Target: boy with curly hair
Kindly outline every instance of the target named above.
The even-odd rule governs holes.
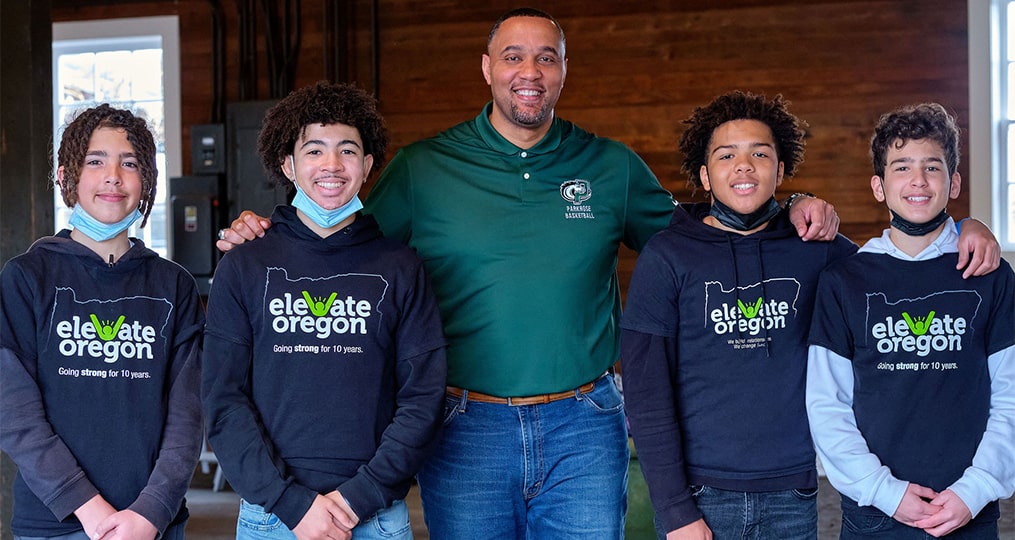
[[[272,217],[274,225],[261,242],[240,246],[228,253],[218,265],[209,298],[202,386],[210,442],[230,483],[242,497],[236,538],[412,538],[408,512],[403,499],[440,426],[446,375],[445,345],[436,303],[419,258],[407,247],[383,237],[373,218],[357,213],[362,206],[358,194],[369,173],[383,162],[388,138],[373,97],[350,85],[322,82],[293,92],[267,111],[257,145],[262,162],[269,175],[297,191],[291,205],[277,206]]]
[[[18,465],[11,527],[17,538],[53,538],[72,540],[182,538],[188,515],[184,500],[200,451],[199,349],[204,313],[194,279],[180,266],[159,256],[127,232],[137,219],[146,222],[154,200],[157,178],[155,141],[145,119],[105,104],[82,112],[64,128],[59,149],[56,182],[67,205],[73,208],[69,229],[38,240],[25,253],[8,261],[0,275],[0,446]]]
[[[929,536],[968,539],[998,538],[999,499],[1011,496],[1015,487],[1015,277],[1006,261],[997,272],[964,280],[955,267],[959,238],[945,206],[960,194],[958,128],[953,117],[938,103],[902,107],[880,117],[870,144],[874,173],[870,183],[875,199],[886,204],[891,216],[890,228],[864,245],[858,253],[822,272],[810,335],[807,406],[814,441],[831,483],[842,493],[842,538],[922,539]]]
[[[804,123],[788,112],[785,100],[733,91],[694,111],[680,140],[684,172],[711,196],[711,203],[677,207],[669,226],[651,239],[637,260],[622,321],[621,347],[625,400],[632,432],[656,514],[656,527],[660,538],[754,538],[815,539],[817,532],[817,474],[804,403],[807,335],[819,270],[855,251],[855,246],[841,235],[830,242],[803,242],[773,196],[784,178],[794,175],[804,155]]]

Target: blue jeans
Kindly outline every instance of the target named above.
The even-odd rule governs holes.
[[[860,507],[850,499],[843,497],[841,506],[843,511],[840,539],[853,540],[872,538],[887,540],[930,540],[935,538],[923,530],[905,525],[873,507]],[[999,534],[997,518],[991,519],[988,514],[979,519],[973,521],[945,536],[949,540],[998,540]],[[989,507],[985,512],[990,513]]]
[[[413,538],[407,505],[403,500],[397,500],[390,507],[381,510],[366,520],[360,522],[352,531],[352,540],[409,540]],[[265,511],[263,507],[241,500],[236,535],[236,540],[295,540],[295,536],[285,524],[275,515]]]
[[[817,490],[791,490],[771,492],[742,492],[722,490],[707,486],[692,486],[692,495],[715,539],[790,540],[815,540],[817,536]],[[665,538],[666,531],[660,531],[657,522],[657,531],[661,538]]]
[[[445,426],[438,448],[417,474],[425,519],[432,538],[442,540],[470,540],[482,538],[530,540],[617,539],[623,536],[629,451],[621,397],[610,375],[598,380],[592,392],[544,404],[516,406],[470,402],[467,394],[459,398],[447,396]]]
[[[13,536],[14,540],[91,540],[83,530],[80,530],[75,532],[53,537],[43,537]],[[182,540],[186,537],[184,533],[186,524],[186,520],[177,524],[168,526],[160,540]]]

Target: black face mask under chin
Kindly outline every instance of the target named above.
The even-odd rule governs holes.
[[[891,225],[908,236],[924,236],[932,232],[948,219],[948,214],[944,209],[936,216],[928,222],[919,224],[908,221],[897,214],[889,208],[890,212],[892,216]]]
[[[757,210],[749,214],[742,214],[735,211],[716,198],[713,193],[712,203],[709,214],[722,224],[732,229],[740,231],[747,231],[752,230],[766,223],[781,211],[778,203],[773,196]]]

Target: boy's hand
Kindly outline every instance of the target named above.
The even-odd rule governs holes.
[[[689,524],[667,533],[666,540],[712,540],[713,536],[712,532],[703,519],[700,519]]]
[[[962,220],[958,245],[958,263],[956,269],[964,269],[963,278],[968,278],[972,276],[980,276],[990,273],[999,267],[1001,252],[999,244],[989,228],[979,220],[973,219]]]
[[[342,526],[351,530],[359,523],[360,519],[351,508],[348,503],[338,490],[325,494],[325,496],[335,502],[342,510],[345,514],[345,516],[339,516],[338,522]]]
[[[933,490],[914,483],[909,483],[902,499],[895,513],[892,517],[898,521],[908,526],[917,527],[916,523],[937,513],[941,508],[926,501],[934,499],[939,495]]]
[[[251,211],[245,210],[231,223],[230,227],[219,231],[219,240],[216,241],[216,247],[223,252],[227,252],[236,246],[259,237],[263,237],[265,230],[271,227],[271,220],[267,218],[259,216]]]
[[[344,540],[350,540],[351,536],[350,528],[338,525],[340,518],[345,514],[334,501],[318,493],[311,507],[292,531],[298,540],[321,540],[325,539]]]
[[[99,524],[92,539],[99,538],[103,540],[153,540],[158,533],[154,525],[141,515],[131,510],[124,510],[111,515]]]
[[[972,518],[969,508],[952,490],[946,489],[929,503],[937,506],[941,509],[934,515],[916,522],[915,526],[923,529],[929,534],[935,537],[942,537],[967,524]]]
[[[110,505],[102,496],[97,494],[75,510],[74,514],[82,524],[84,532],[89,538],[96,539],[100,537],[97,533],[98,526],[108,518],[116,513],[115,508]]]
[[[790,208],[790,220],[796,229],[799,236],[803,241],[815,240],[824,241],[830,241],[834,239],[838,231],[839,225],[839,218],[836,213],[833,205],[821,199],[807,196],[797,198]]]

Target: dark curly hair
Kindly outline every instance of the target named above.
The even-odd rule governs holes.
[[[107,103],[80,112],[64,128],[58,152],[58,166],[63,168],[63,181],[54,178],[55,183],[59,186],[63,200],[68,207],[72,207],[78,203],[77,186],[93,132],[100,128],[111,128],[124,130],[136,156],[142,181],[142,188],[139,209],[143,217],[141,227],[145,226],[155,200],[158,171],[156,165],[156,145],[147,121],[140,114],[136,115],[128,110],[113,108]]]
[[[269,109],[266,113],[258,139],[258,150],[263,165],[271,180],[292,190],[294,184],[282,173],[281,164],[286,157],[294,153],[296,141],[304,134],[307,126],[312,125],[344,124],[356,128],[362,140],[365,154],[373,155],[372,171],[379,170],[383,164],[388,143],[388,136],[383,119],[377,109],[376,100],[364,91],[350,84],[321,81],[313,85],[295,90]]]
[[[771,128],[776,145],[777,158],[784,164],[784,177],[788,178],[792,176],[803,159],[806,123],[787,111],[789,102],[782,99],[781,94],[769,101],[763,96],[737,90],[717,97],[708,106],[696,108],[690,117],[682,122],[689,126],[683,133],[679,142],[679,149],[684,156],[681,169],[696,187],[702,187],[700,167],[707,164],[708,150],[715,129],[729,121],[748,119],[762,122]]]
[[[876,125],[871,141],[871,156],[875,175],[884,178],[889,145],[899,149],[911,140],[929,139],[939,144],[945,153],[945,160],[949,176],[955,173],[959,164],[959,136],[960,132],[955,119],[943,106],[937,103],[924,103],[903,107],[882,115]]]

